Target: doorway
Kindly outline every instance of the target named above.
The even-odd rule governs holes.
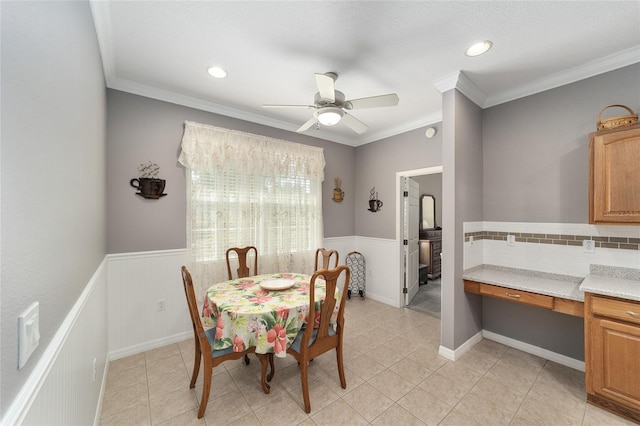
[[[414,309],[424,311],[434,316],[439,317],[440,293],[440,279],[434,278],[428,281],[427,285],[420,285],[415,297],[406,297],[409,291],[407,283],[411,283],[412,277],[419,274],[419,271],[407,270],[409,263],[407,260],[407,248],[404,242],[405,233],[409,226],[407,222],[409,215],[407,209],[404,195],[406,178],[414,178],[411,180],[422,180],[429,177],[428,175],[440,174],[439,178],[441,181],[442,166],[436,166],[427,168],[404,171],[396,173],[397,187],[397,235],[400,270],[400,275],[399,279],[400,285],[399,291],[400,293],[399,298],[404,306]],[[441,196],[436,201],[441,207],[442,203]],[[438,196],[442,193],[440,182]],[[420,196],[424,193],[420,188]],[[421,280],[422,284],[426,281]]]

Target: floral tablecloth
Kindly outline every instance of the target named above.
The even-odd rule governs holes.
[[[257,353],[273,353],[279,357],[285,357],[287,348],[293,341],[305,323],[309,310],[309,288],[311,276],[303,274],[287,273],[261,275],[227,281],[212,285],[207,291],[202,310],[203,323],[205,327],[216,328],[214,350],[224,349],[232,346],[235,352],[241,352],[254,345]],[[262,288],[259,284],[267,279],[294,279],[294,286],[285,290],[269,291]],[[320,306],[325,297],[325,286],[323,280],[316,280],[315,296],[316,326],[319,319]],[[335,324],[338,306],[331,321]]]

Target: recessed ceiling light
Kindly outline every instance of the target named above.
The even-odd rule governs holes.
[[[474,44],[467,49],[465,53],[468,56],[472,57],[480,55],[488,51],[492,46],[492,42],[488,40],[485,40]]]
[[[212,76],[216,78],[223,78],[227,77],[227,71],[220,67],[216,66],[212,66],[207,69],[208,73]]]

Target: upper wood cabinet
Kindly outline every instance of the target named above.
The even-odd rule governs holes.
[[[589,152],[590,169],[589,182],[589,223],[635,223],[640,224],[640,125],[634,125],[607,131],[590,133]]]

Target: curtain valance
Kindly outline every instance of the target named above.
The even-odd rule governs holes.
[[[316,147],[208,125],[194,122],[186,121],[181,147],[179,162],[188,169],[213,173],[229,169],[249,168],[253,173],[265,176],[276,174],[280,176],[302,176],[306,178],[324,180],[324,170],[325,162],[322,148]]]

